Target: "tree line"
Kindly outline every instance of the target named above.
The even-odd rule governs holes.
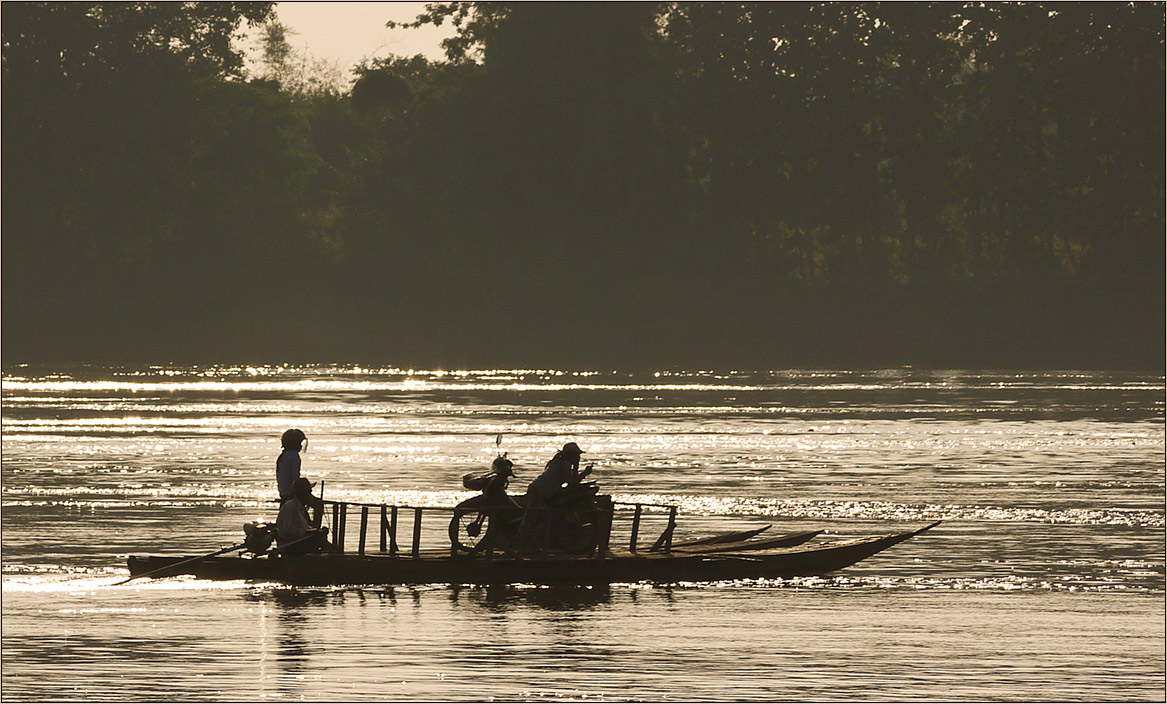
[[[3,329],[8,361],[354,360],[429,365],[793,366],[844,365],[1160,367],[1164,356],[1164,5],[1160,3],[434,3],[413,24],[450,23],[455,29],[439,62],[416,56],[365,60],[344,89],[290,49],[272,3],[21,3],[3,5]],[[231,38],[245,25],[263,27],[261,67],[248,70]]]

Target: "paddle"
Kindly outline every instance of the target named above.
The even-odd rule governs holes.
[[[214,552],[182,560],[165,566],[141,575],[135,575],[116,583],[110,586],[119,586],[139,578],[148,578],[162,572],[188,563],[242,549],[246,547],[246,543],[241,543]]]
[[[246,543],[236,545],[221,549],[207,554],[189,558],[173,563],[141,575],[135,575],[110,586],[119,586],[139,578],[148,578],[170,569],[196,561],[213,557],[245,548]],[[309,534],[270,551],[269,554],[275,555],[299,543],[314,537],[315,532],[310,532]]]

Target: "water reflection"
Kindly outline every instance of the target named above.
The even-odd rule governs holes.
[[[273,589],[244,592],[244,600],[256,602],[261,606],[261,638],[258,646],[261,663],[261,688],[266,692],[271,680],[275,681],[275,696],[283,698],[298,698],[302,696],[312,660],[320,649],[312,643],[311,634],[313,629],[312,618],[331,602],[332,596],[329,592],[297,589]],[[273,653],[277,674],[268,674],[267,667],[269,653]],[[268,613],[274,613],[274,619],[268,619]]]
[[[94,369],[69,376],[5,378],[3,487],[4,700],[157,701],[159,684],[199,700],[454,701],[561,699],[641,700],[914,699],[941,692],[951,699],[1162,699],[1164,382],[1161,375],[889,371],[631,375],[523,372],[463,374],[315,367],[120,370]],[[604,487],[620,501],[679,505],[687,538],[775,523],[773,533],[825,528],[824,540],[878,534],[943,518],[945,527],[832,577],[671,585],[613,585],[609,589],[421,586],[311,589],[166,578],[111,588],[126,575],[126,554],[198,554],[239,540],[243,522],[273,516],[273,440],[292,420],[315,436],[309,472],[327,481],[329,497],[372,503],[448,507],[466,498],[458,478],[494,458],[497,432],[527,480],[567,438],[588,443]],[[666,513],[646,513],[641,535],[659,534]],[[422,540],[446,544],[445,526],[435,521]]]
[[[522,585],[492,585],[483,587],[451,586],[449,592],[449,599],[453,605],[467,604],[483,608],[492,613],[504,613],[515,607],[535,607],[548,611],[571,611],[584,610],[612,603],[612,589],[607,586],[578,586],[568,585],[546,586]]]

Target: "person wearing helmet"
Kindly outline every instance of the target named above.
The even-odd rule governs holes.
[[[458,504],[455,508],[455,519],[451,526],[452,530],[464,530],[468,537],[479,537],[484,523],[489,518],[488,531],[493,534],[492,545],[507,552],[513,546],[515,524],[522,514],[521,506],[506,492],[509,481],[514,475],[514,463],[501,454],[492,462],[491,471],[485,474],[471,473],[463,477],[463,487],[471,489],[481,489],[482,493]],[[461,523],[461,529],[453,528],[461,516],[476,515],[470,523]]]
[[[488,484],[483,490],[483,496],[487,497],[487,501],[490,505],[512,507],[517,507],[516,502],[506,493],[510,478],[514,476],[513,463],[509,459],[499,456],[492,462],[492,473]]]
[[[277,485],[281,506],[296,497],[296,483],[301,477],[301,461],[300,454],[301,450],[306,449],[307,441],[305,433],[301,430],[293,428],[284,432],[281,438],[282,450],[277,460],[276,470],[277,478]],[[323,501],[310,493],[311,485],[309,485],[309,492],[304,503],[313,510],[312,526],[320,527],[323,511]]]

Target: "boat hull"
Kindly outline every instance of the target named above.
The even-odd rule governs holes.
[[[129,557],[130,577],[192,575],[200,579],[261,581],[308,586],[341,585],[389,585],[438,583],[461,584],[571,584],[588,585],[616,583],[713,581],[765,578],[785,578],[822,575],[848,567],[931,528],[934,524],[918,530],[839,542],[784,547],[765,546],[754,549],[743,543],[738,551],[611,552],[603,558],[572,556],[451,556],[447,553],[423,553],[416,557],[408,555],[317,554],[292,557],[211,557],[203,559],[184,557]]]

